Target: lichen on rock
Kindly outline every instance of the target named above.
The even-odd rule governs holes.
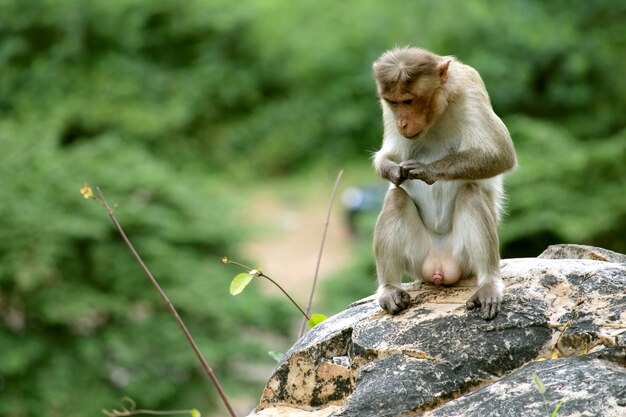
[[[494,320],[484,321],[476,311],[466,311],[464,302],[475,291],[475,280],[465,280],[452,287],[440,288],[423,284],[404,284],[412,297],[412,306],[397,316],[385,315],[373,296],[360,301],[314,328],[294,345],[278,365],[267,384],[254,416],[282,415],[364,417],[425,416],[508,416],[545,414],[545,405],[533,382],[532,374],[537,373],[546,388],[546,396],[553,407],[560,401],[564,402],[557,416],[592,415],[626,416],[626,269],[625,256],[599,248],[561,245],[549,248],[540,258],[502,260],[502,276],[507,287],[501,312]],[[287,415],[284,410],[300,410]]]

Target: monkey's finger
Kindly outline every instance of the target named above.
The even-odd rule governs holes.
[[[407,177],[410,179],[422,179],[424,176],[424,170],[420,168],[414,168],[416,169],[412,169],[407,173]]]
[[[416,160],[406,160],[408,161],[401,162],[399,165],[404,169],[412,169],[414,168],[419,164],[421,163]]]
[[[422,165],[415,161],[407,161],[405,162],[400,164],[401,171],[405,177],[406,176],[407,176],[411,170],[415,169]]]

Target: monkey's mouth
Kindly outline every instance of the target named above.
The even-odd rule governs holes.
[[[406,136],[406,134],[404,137],[410,140],[412,140],[416,139],[420,136],[421,136],[424,131],[424,129],[420,130],[416,133],[410,136]]]

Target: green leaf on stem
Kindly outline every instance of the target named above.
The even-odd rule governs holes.
[[[252,280],[255,275],[247,273],[239,273],[232,281],[230,287],[230,293],[234,296],[240,294]]]
[[[279,352],[275,351],[269,351],[268,353],[276,362],[280,362],[284,356],[284,353]]]
[[[327,319],[327,316],[326,316],[322,314],[313,314],[309,320],[308,323],[309,328],[312,328],[319,324]]]

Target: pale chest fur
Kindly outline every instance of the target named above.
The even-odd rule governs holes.
[[[472,146],[473,138],[472,132],[477,124],[475,120],[464,120],[463,115],[467,113],[460,110],[460,105],[455,110],[446,112],[440,119],[437,125],[427,132],[425,136],[415,140],[409,140],[398,134],[393,125],[385,124],[385,135],[382,148],[379,152],[380,157],[394,155],[393,161],[401,162],[411,160],[416,160],[425,163],[431,163],[441,159],[450,154],[465,150]],[[491,199],[498,215],[501,207],[502,189],[502,175],[482,180],[468,180],[438,181],[431,185],[419,180],[408,180],[403,182],[401,186],[411,197],[416,204],[422,220],[428,230],[436,234],[446,234],[450,232],[453,223],[455,203],[459,192],[464,185],[470,183],[478,184]]]
[[[436,234],[446,234],[450,232],[453,222],[455,202],[459,191],[469,181],[465,180],[445,181],[438,181],[431,185],[419,180],[407,180],[401,186],[411,197],[416,204],[422,220],[428,230]],[[416,141],[410,141],[398,135],[394,139],[400,143],[401,153],[400,157],[402,161],[414,159],[426,163],[430,163],[460,150],[461,138],[451,133],[450,129],[443,129],[447,134],[439,135],[439,128],[428,132],[427,136]]]
[[[437,234],[445,234],[450,231],[453,223],[455,201],[459,191],[467,181],[440,181],[430,185],[418,180],[410,180],[404,182],[401,186],[410,196],[416,204],[421,217],[424,224],[428,230]]]

